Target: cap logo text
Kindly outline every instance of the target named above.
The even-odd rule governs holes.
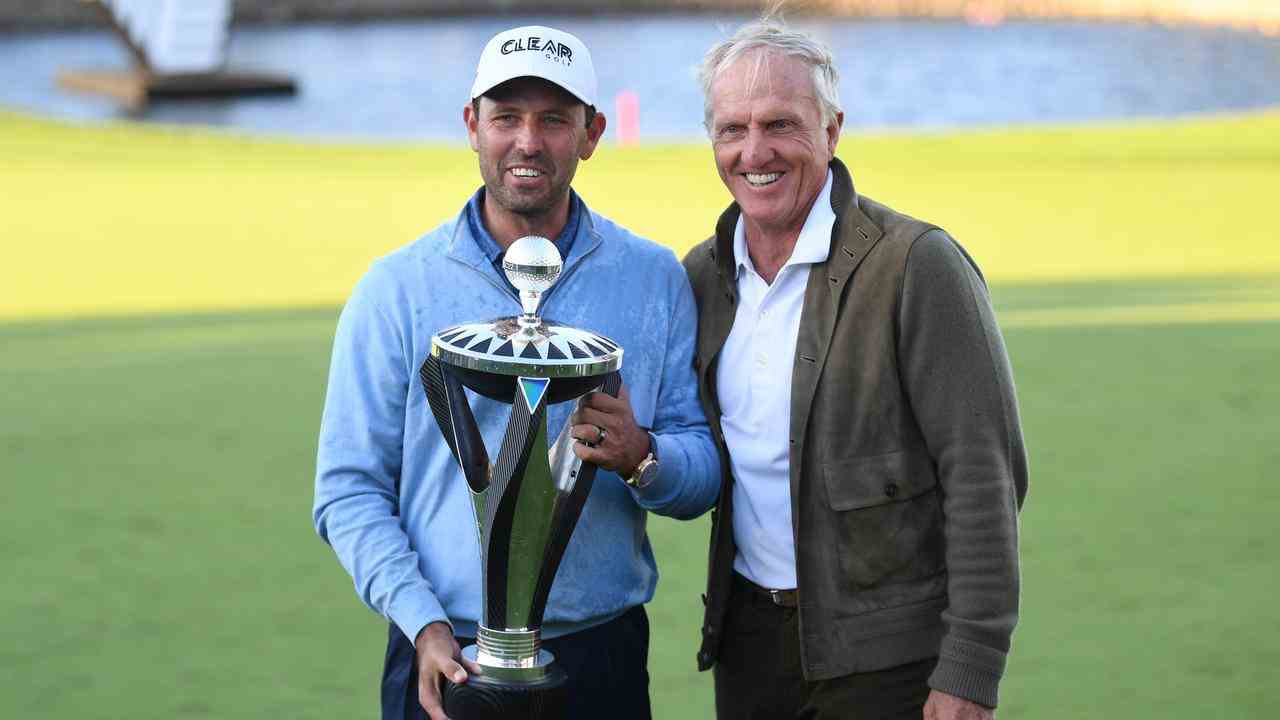
[[[509,39],[500,46],[500,54],[507,55],[517,52],[533,51],[543,53],[547,59],[567,66],[572,64],[573,56],[572,50],[566,45],[553,40],[545,40],[536,36],[530,36],[526,38]]]

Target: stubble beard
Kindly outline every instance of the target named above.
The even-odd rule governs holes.
[[[494,202],[505,211],[528,218],[535,218],[548,214],[555,205],[557,200],[563,193],[560,188],[551,188],[545,193],[523,193],[511,190],[500,183],[488,184],[486,190],[488,200]]]
[[[557,181],[555,171],[551,173],[551,183],[545,192],[521,192],[505,185],[506,172],[500,168],[504,165],[517,164],[513,163],[496,163],[483,173],[486,189],[486,200],[494,202],[505,211],[532,220],[549,214],[568,193],[569,180]],[[571,178],[573,168],[569,168]]]

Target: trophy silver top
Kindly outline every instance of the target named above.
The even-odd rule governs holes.
[[[562,270],[562,259],[556,246],[545,237],[530,235],[518,239],[506,250],[503,260],[503,269],[509,281],[519,291],[524,315],[523,327],[536,328],[536,315],[542,294],[554,284]]]
[[[553,285],[561,273],[562,261],[558,250],[551,241],[539,236],[526,236],[515,241],[506,251],[503,261],[504,271],[514,287],[519,291],[523,314],[487,322],[461,324],[445,329],[433,336],[431,353],[443,362],[467,369],[498,374],[532,377],[591,377],[617,370],[621,365],[622,349],[610,339],[602,335],[544,320],[537,315],[541,295]]]
[[[470,323],[450,327],[433,336],[431,353],[443,362],[468,369],[505,375],[532,377],[586,377],[604,374],[620,368],[623,351],[615,342],[603,335],[542,320],[532,330],[532,337],[527,336],[520,317],[509,317],[490,322]]]

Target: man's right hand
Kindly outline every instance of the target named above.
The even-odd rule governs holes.
[[[456,684],[466,683],[469,671],[480,675],[479,667],[462,658],[460,648],[452,633],[452,629],[446,622],[435,622],[427,625],[419,634],[415,641],[418,676],[418,695],[420,704],[432,720],[449,720],[443,709],[441,691],[442,679],[446,678]]]

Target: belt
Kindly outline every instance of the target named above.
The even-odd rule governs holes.
[[[767,600],[776,606],[788,608],[798,608],[798,589],[772,589],[761,587],[735,571],[733,574],[734,586],[755,597]]]

